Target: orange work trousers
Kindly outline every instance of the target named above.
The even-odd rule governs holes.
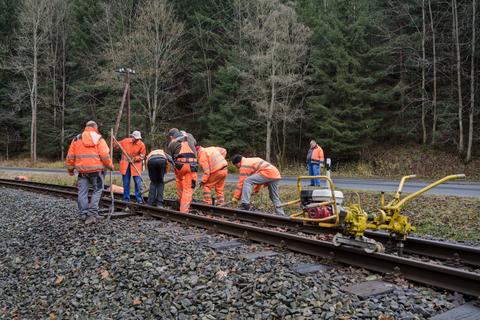
[[[225,168],[214,173],[210,175],[207,181],[202,185],[204,198],[204,203],[212,205],[212,201],[211,190],[215,188],[216,198],[216,205],[222,205],[225,203],[224,196],[224,189],[226,178],[228,174],[228,169]]]
[[[197,173],[191,171],[189,164],[184,164],[179,171],[176,167],[175,170],[176,182],[176,186],[178,198],[180,202],[180,211],[187,213],[189,212],[190,205],[192,201],[193,194],[193,190],[195,187],[197,179]]]

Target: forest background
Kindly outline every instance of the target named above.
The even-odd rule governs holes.
[[[480,138],[478,60],[479,10],[477,0],[174,0],[0,0],[0,158],[28,156],[33,163],[39,158],[54,160],[63,159],[71,139],[79,133],[87,120],[96,120],[106,138],[114,125],[124,95],[125,75],[117,71],[121,68],[132,68],[136,73],[130,75],[130,89],[132,130],[141,130],[148,146],[163,147],[167,130],[174,126],[191,132],[202,145],[216,145],[226,147],[231,155],[237,152],[265,157],[283,168],[292,163],[303,163],[310,138],[316,139],[335,163],[372,160],[372,154],[383,156],[401,148],[408,154],[445,152],[461,164],[478,163]],[[119,136],[126,135],[125,121],[121,121]]]

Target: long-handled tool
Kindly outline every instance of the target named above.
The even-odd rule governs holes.
[[[108,217],[107,219],[110,220],[112,215],[114,212],[114,201],[113,182],[113,167],[109,174],[110,176],[110,190],[111,202],[111,206],[109,210]],[[112,160],[112,164],[113,162],[113,127],[110,132],[111,139],[110,140],[110,157]]]
[[[176,178],[174,177],[169,179],[168,179],[164,181],[164,184],[167,184],[171,182],[176,180]],[[147,189],[141,193],[143,194],[141,195],[145,194],[149,192],[149,189]]]

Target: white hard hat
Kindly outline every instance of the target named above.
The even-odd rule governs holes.
[[[135,132],[134,130],[130,136],[138,140],[142,140],[141,134],[139,130],[138,132],[137,129]]]

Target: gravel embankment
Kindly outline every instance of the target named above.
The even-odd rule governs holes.
[[[400,279],[389,277],[383,279],[397,284],[393,292],[362,300],[340,290],[350,284],[381,277],[364,270],[333,265],[328,272],[300,274],[292,270],[297,264],[314,262],[310,257],[289,252],[280,252],[275,256],[261,258],[253,261],[241,258],[242,254],[269,249],[258,244],[246,243],[240,247],[221,252],[209,248],[207,244],[230,239],[221,235],[205,234],[204,230],[184,228],[179,225],[138,217],[86,226],[76,220],[76,202],[15,190],[0,188],[0,318],[40,319],[268,319],[379,319],[424,319],[465,302],[462,296],[411,285]],[[196,239],[192,239],[193,234],[199,235]]]

